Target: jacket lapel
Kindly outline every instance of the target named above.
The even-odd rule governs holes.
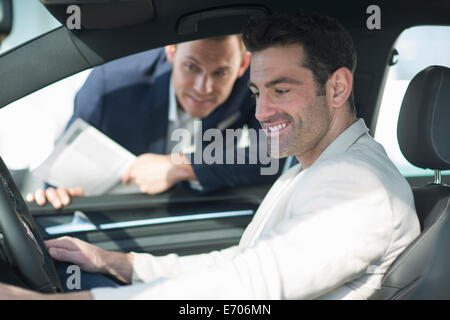
[[[148,100],[149,107],[148,112],[145,116],[148,120],[152,137],[149,142],[148,148],[148,152],[161,154],[165,154],[165,148],[167,136],[168,118],[169,92],[169,85],[171,72],[169,71],[158,75],[154,78],[154,83],[149,93]]]

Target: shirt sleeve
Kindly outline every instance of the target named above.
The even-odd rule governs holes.
[[[134,284],[144,282],[150,282],[160,278],[172,278],[180,274],[186,273],[201,267],[213,267],[218,265],[229,259],[235,255],[237,251],[237,245],[229,248],[218,251],[214,251],[205,254],[191,255],[181,257],[175,254],[171,254],[161,257],[157,257],[150,254],[132,252],[134,259],[132,282]]]
[[[116,289],[93,289],[92,294],[95,299],[309,299],[321,296],[365,274],[369,265],[377,264],[388,247],[392,237],[391,210],[386,190],[373,174],[367,175],[366,170],[355,170],[345,165],[340,167],[330,167],[334,170],[341,169],[336,175],[328,170],[323,170],[306,182],[309,188],[294,189],[285,213],[278,223],[252,246],[239,251],[235,254],[214,264],[183,268],[186,273],[179,269],[175,272],[150,283]],[[349,168],[354,175],[349,177]]]

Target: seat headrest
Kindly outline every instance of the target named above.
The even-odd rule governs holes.
[[[442,66],[430,66],[417,74],[411,81],[407,89],[402,103],[398,121],[397,133],[399,145],[402,152],[406,159],[414,165],[423,168],[445,170],[450,169],[450,69]]]

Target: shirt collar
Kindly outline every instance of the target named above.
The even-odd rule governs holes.
[[[172,77],[170,78],[169,93],[169,107],[168,118],[169,122],[177,122],[178,120],[177,106],[175,94],[172,82]]]
[[[178,106],[174,89],[172,82],[172,78],[170,79],[169,92],[169,106],[168,119],[169,123],[172,123],[176,125],[190,121],[197,120],[199,120],[199,118],[193,117],[186,112],[181,108],[178,108]]]
[[[366,125],[363,119],[361,117],[338,136],[324,151],[315,162],[325,159],[331,156],[345,151],[353,145],[358,139],[360,137],[364,134],[366,134],[369,130]]]

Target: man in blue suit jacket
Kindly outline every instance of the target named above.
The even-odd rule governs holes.
[[[201,134],[211,128],[217,128],[224,133],[226,129],[239,129],[246,126],[250,129],[261,129],[255,117],[255,104],[248,88],[250,54],[245,49],[238,34],[230,36],[187,42],[137,54],[105,64],[94,69],[76,97],[73,115],[69,122],[68,126],[77,118],[83,119],[138,156],[136,160],[122,178],[124,183],[133,182],[139,186],[142,192],[153,194],[165,191],[177,183],[183,181],[197,182],[197,187],[205,193],[225,187],[273,182],[279,175],[261,175],[261,163],[251,164],[247,161],[243,164],[215,164],[195,163],[188,154],[171,154],[171,134],[176,129],[186,129],[195,120],[201,120]],[[39,190],[34,194],[37,204],[45,204],[47,198],[56,207],[68,204],[71,196],[81,195],[83,191],[77,188],[67,190],[60,188],[49,188],[45,191]],[[203,142],[202,148],[195,148],[200,153],[208,143]],[[250,158],[248,149],[246,159]],[[236,154],[236,143],[233,147]]]

